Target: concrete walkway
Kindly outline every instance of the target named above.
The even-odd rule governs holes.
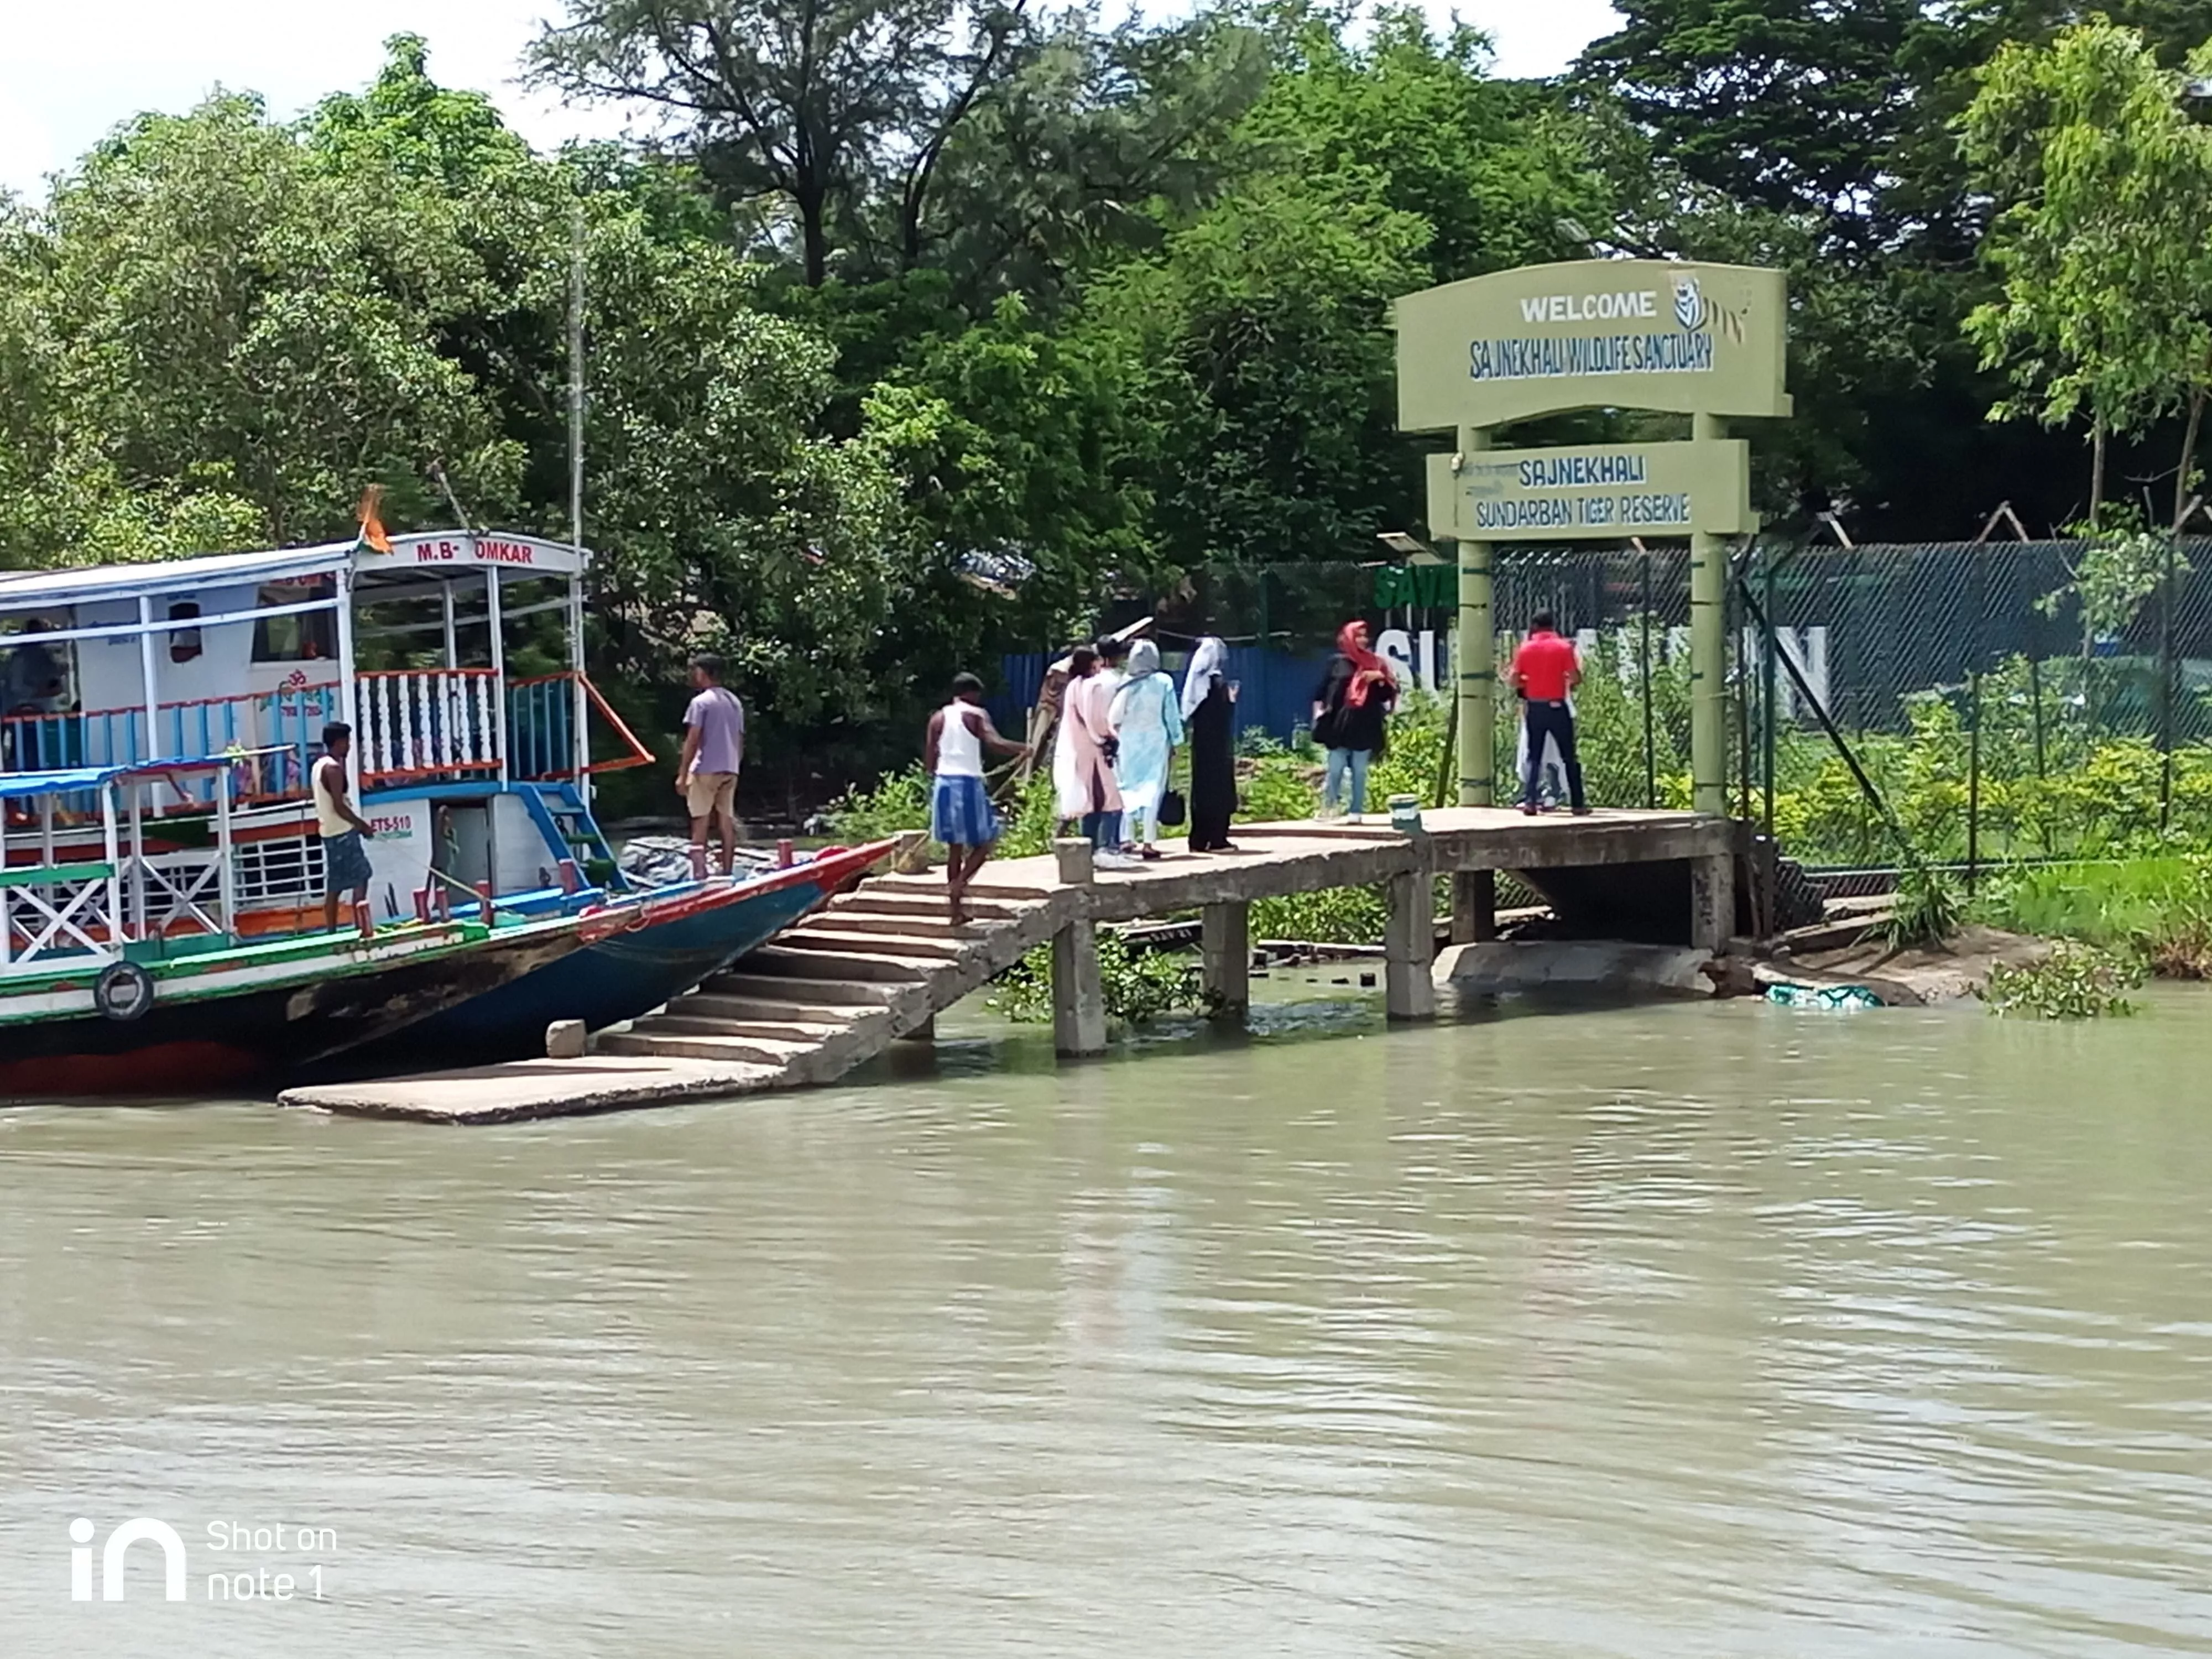
[[[1688,866],[1681,942],[1718,951],[1733,917],[1733,839],[1728,822],[1692,814],[1623,811],[1529,817],[1506,809],[1455,808],[1425,811],[1422,832],[1408,836],[1376,820],[1238,824],[1236,854],[1194,854],[1166,842],[1162,858],[1133,871],[1091,871],[1087,847],[1063,842],[1053,854],[988,864],[971,891],[969,925],[951,927],[942,874],[875,876],[661,1012],[596,1039],[590,1056],[286,1091],[286,1106],[465,1124],[594,1112],[830,1082],[902,1038],[928,1036],[934,1018],[1041,945],[1052,944],[1055,1046],[1071,1057],[1102,1052],[1108,1039],[1096,944],[1097,925],[1196,910],[1201,915],[1205,981],[1229,1018],[1249,1007],[1249,906],[1253,900],[1348,886],[1383,885],[1389,899],[1384,957],[1387,1012],[1396,1019],[1432,1017],[1433,880],[1454,876],[1455,930],[1469,939],[1488,937],[1493,872],[1583,872],[1619,892],[1625,866]]]

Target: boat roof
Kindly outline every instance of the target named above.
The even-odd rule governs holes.
[[[0,773],[0,800],[94,789],[118,780],[216,771],[234,763],[234,757],[219,756],[199,758],[175,758],[130,765],[79,768],[17,773]]]
[[[72,605],[90,600],[150,597],[231,584],[273,581],[323,574],[343,568],[351,562],[356,544],[349,541],[305,547],[216,555],[178,560],[36,571],[0,572],[0,611]]]
[[[574,572],[590,562],[586,550],[515,532],[462,530],[394,533],[388,553],[372,552],[356,540],[268,550],[219,554],[173,560],[33,571],[0,571],[0,613],[52,609],[86,603],[196,592],[207,588],[301,579],[352,568],[364,579],[384,583],[398,579],[449,579],[492,570],[502,583]]]

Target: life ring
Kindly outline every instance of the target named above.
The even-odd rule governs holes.
[[[137,1020],[150,1010],[155,999],[155,984],[149,974],[141,965],[127,961],[116,961],[102,969],[93,987],[94,1006],[103,1017],[122,1024]]]

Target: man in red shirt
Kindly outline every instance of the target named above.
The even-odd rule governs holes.
[[[1572,812],[1580,816],[1589,811],[1577,749],[1573,715],[1567,699],[1581,679],[1581,666],[1573,644],[1558,633],[1553,615],[1540,611],[1534,619],[1531,633],[1516,653],[1510,672],[1510,681],[1524,701],[1528,749],[1523,776],[1522,812],[1533,815],[1538,811],[1538,788],[1547,738],[1555,745],[1568,782]]]

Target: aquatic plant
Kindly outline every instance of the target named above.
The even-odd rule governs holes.
[[[1992,1013],[2049,1019],[2065,1019],[2131,1015],[2136,1008],[2125,994],[2142,984],[2142,966],[2134,957],[2076,942],[2061,940],[2044,961],[2016,966],[2000,963],[1993,969],[1982,996]]]
[[[1199,963],[1189,957],[1163,951],[1133,951],[1118,933],[1103,930],[1097,936],[1102,987],[1108,1019],[1127,1025],[1142,1025],[1170,1012],[1207,1012],[1211,1006]],[[1050,945],[1036,946],[995,981],[986,1005],[1012,1020],[1027,1023],[1047,1023],[1052,1018]]]

